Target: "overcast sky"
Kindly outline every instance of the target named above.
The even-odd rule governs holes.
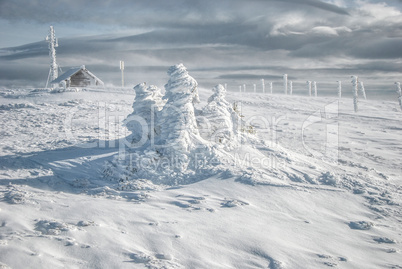
[[[218,82],[236,85],[240,83],[252,83],[262,78],[273,81],[280,81],[281,74],[288,73],[290,78],[301,85],[307,80],[317,80],[320,84],[332,83],[338,80],[349,81],[350,75],[356,74],[373,84],[402,81],[402,0],[373,1],[369,0],[349,1],[345,0],[152,0],[84,1],[80,0],[0,0],[0,86],[7,87],[28,86],[43,87],[47,79],[49,64],[47,44],[44,40],[50,25],[54,26],[59,42],[57,50],[57,62],[64,69],[73,66],[85,65],[107,83],[119,84],[119,61],[124,59],[126,66],[126,84],[134,84],[145,81],[161,85],[166,78],[167,67],[182,61],[196,79],[207,84]]]

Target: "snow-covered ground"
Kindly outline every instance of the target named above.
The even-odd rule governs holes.
[[[121,122],[131,113],[135,95],[133,89],[105,88],[73,92],[51,93],[45,90],[5,90],[0,94],[0,268],[300,268],[402,268],[402,143],[402,114],[397,101],[360,100],[358,113],[353,112],[353,100],[321,97],[314,98],[228,91],[226,98],[230,103],[237,102],[246,123],[254,126],[257,131],[256,137],[230,153],[237,163],[226,170],[194,183],[175,186],[156,186],[147,181],[135,186],[139,189],[127,188],[105,176],[105,164],[119,153],[119,143],[129,134]],[[202,103],[195,107],[201,110],[212,91],[201,86],[199,93]]]

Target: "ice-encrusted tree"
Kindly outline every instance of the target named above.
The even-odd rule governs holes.
[[[317,85],[316,81],[313,81],[314,96],[317,97]]]
[[[286,96],[288,93],[288,76],[289,75],[285,74],[284,73],[283,78],[284,92]]]
[[[256,84],[253,84],[254,93],[256,93]]]
[[[289,94],[292,95],[293,93],[293,81],[290,80],[289,83]]]
[[[366,100],[367,98],[366,99],[366,94],[364,85],[363,81],[359,81],[358,84],[358,88],[359,86],[360,91],[362,94],[364,99]]]
[[[168,73],[170,77],[168,82],[165,86],[165,95],[164,97],[167,101],[163,108],[158,115],[158,123],[161,127],[161,130],[157,145],[157,151],[164,156],[175,158],[176,162],[175,165],[180,170],[186,169],[188,162],[188,154],[199,145],[200,137],[194,110],[194,103],[199,102],[197,89],[198,85],[195,79],[190,76],[182,63],[169,68]]]
[[[270,94],[273,94],[273,82],[269,82],[270,90]]]
[[[310,81],[306,81],[306,83],[308,90],[309,95],[311,98],[312,92],[312,82]]]
[[[357,112],[358,112],[358,77],[356,76],[351,76],[352,80],[353,94],[354,111]]]
[[[342,81],[337,81],[338,83],[338,98],[341,98],[342,96]]]
[[[401,110],[402,110],[402,96],[401,83],[399,82],[395,82],[396,88],[396,90],[398,94],[398,99]]]
[[[152,135],[158,135],[160,131],[159,127],[154,124],[157,114],[156,114],[162,107],[164,103],[162,99],[162,94],[159,88],[153,85],[147,86],[146,83],[142,83],[135,86],[134,89],[136,94],[134,103],[133,104],[133,112],[124,121],[126,126],[128,130],[132,132],[131,137],[131,143],[140,145],[145,143],[146,141],[150,139]]]
[[[198,118],[199,127],[201,136],[206,140],[223,145],[227,148],[232,148],[236,143],[236,137],[240,128],[241,118],[229,102],[225,100],[226,90],[222,85],[217,85],[212,89],[213,93],[209,98],[207,105],[202,110]]]

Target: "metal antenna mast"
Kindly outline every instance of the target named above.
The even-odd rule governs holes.
[[[50,68],[48,78],[46,85],[46,89],[48,87],[48,83],[51,81],[55,80],[58,76],[58,66],[56,60],[56,52],[55,48],[58,47],[58,41],[55,35],[55,32],[53,26],[50,26],[49,34],[46,38],[46,40],[49,44],[49,55],[51,60],[50,63]]]

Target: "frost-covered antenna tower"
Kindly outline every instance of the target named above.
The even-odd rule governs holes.
[[[341,98],[342,96],[342,81],[337,81],[338,83],[338,98]]]
[[[50,80],[51,81],[55,80],[58,76],[58,66],[56,60],[56,52],[55,48],[58,47],[58,41],[55,35],[55,32],[53,26],[50,26],[49,34],[46,38],[46,40],[49,44],[49,55],[51,60],[50,64],[50,68],[48,78],[46,85],[46,89]]]

